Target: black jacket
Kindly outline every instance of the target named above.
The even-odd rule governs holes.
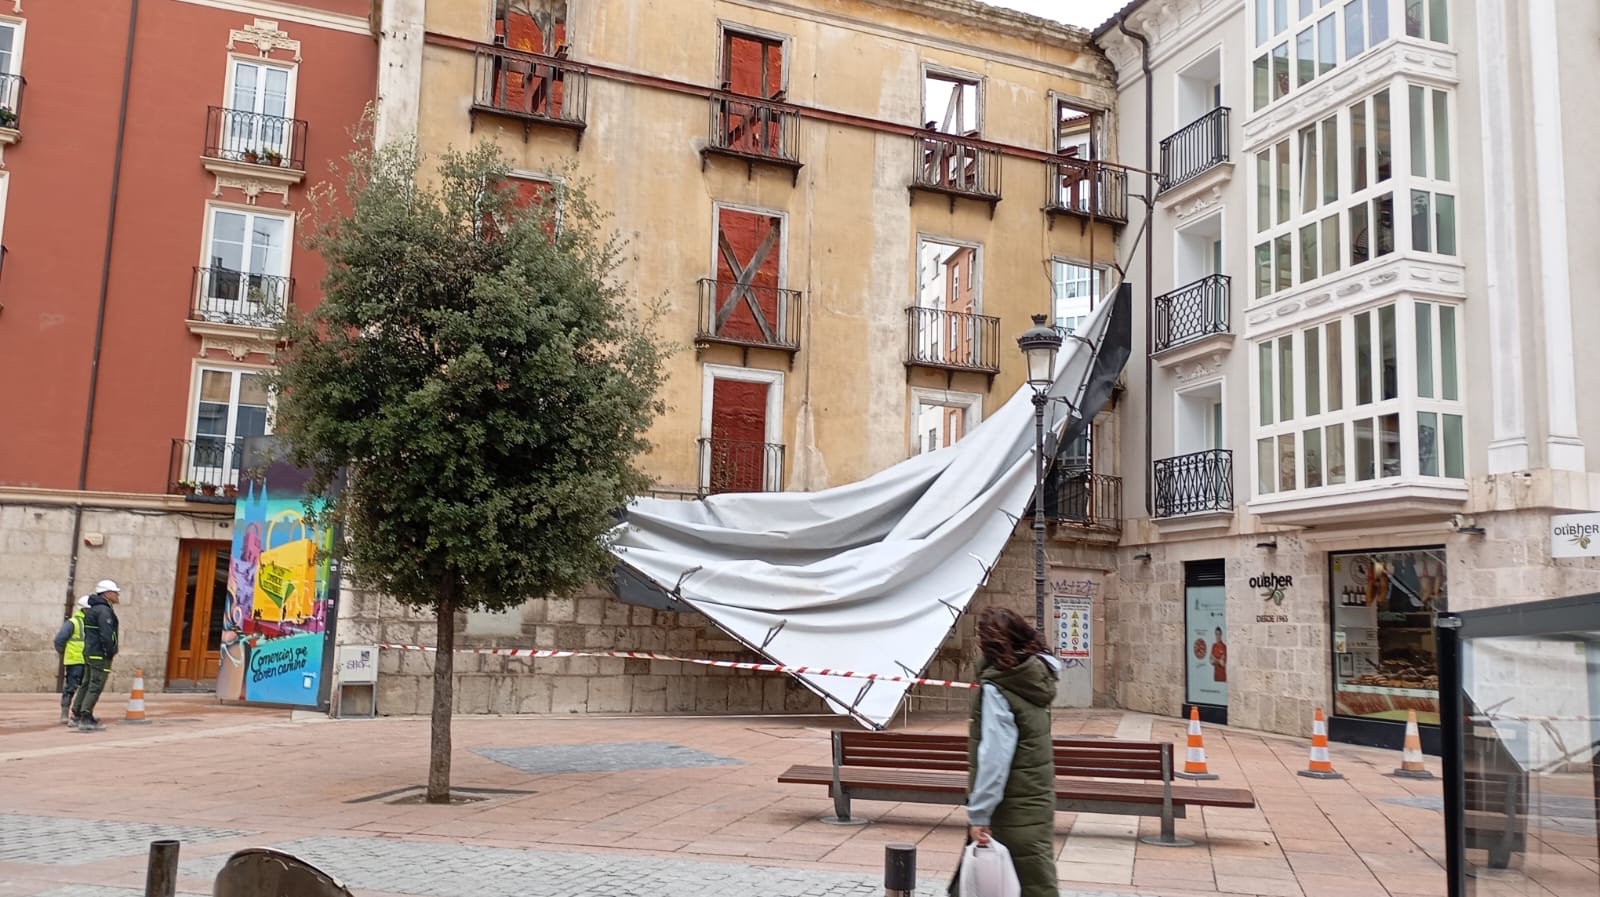
[[[101,667],[109,667],[118,650],[119,636],[119,621],[111,603],[97,592],[90,597],[84,620],[84,649],[85,661]]]

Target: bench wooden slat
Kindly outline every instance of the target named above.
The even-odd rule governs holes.
[[[967,789],[966,776],[943,772],[850,767],[840,769],[839,780],[846,788],[901,788],[906,790],[948,793],[965,796]],[[1163,786],[1128,782],[1103,782],[1058,777],[1054,785],[1058,799],[1158,804],[1163,800]],[[1177,805],[1247,808],[1255,807],[1253,796],[1247,789],[1184,786],[1172,789],[1172,801]],[[831,785],[834,780],[832,767],[796,765],[778,777],[779,783]]]

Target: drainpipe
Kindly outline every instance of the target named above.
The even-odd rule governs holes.
[[[87,479],[108,295],[117,206],[125,139],[139,0],[131,0],[113,165],[109,196],[108,213],[87,399],[87,403],[76,487],[81,499],[75,504],[65,604],[65,614],[70,616],[75,598],[77,569],[84,507],[80,494],[87,489]],[[60,687],[65,668],[58,668],[57,691]]]
[[[1147,514],[1153,514],[1153,358],[1150,350],[1153,344],[1153,293],[1152,289],[1154,228],[1147,226],[1144,264],[1145,319],[1145,365],[1144,450],[1145,506]],[[1140,43],[1141,65],[1145,88],[1145,129],[1144,148],[1145,189],[1144,198],[1148,226],[1154,208],[1153,171],[1153,80],[1151,71],[1148,39],[1143,35],[1128,28],[1126,24],[1127,10],[1117,16],[1117,28],[1121,33]]]

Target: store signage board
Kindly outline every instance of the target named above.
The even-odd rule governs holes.
[[[1248,585],[1263,601],[1262,612],[1256,616],[1256,623],[1276,623],[1289,622],[1289,616],[1281,610],[1288,595],[1288,591],[1293,585],[1293,576],[1268,573],[1249,578]]]
[[[1600,557],[1600,512],[1564,515],[1553,515],[1550,521],[1551,543],[1551,557],[1556,558],[1589,558]]]

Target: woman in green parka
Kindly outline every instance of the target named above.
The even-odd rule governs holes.
[[[980,613],[977,629],[981,655],[978,665],[979,687],[969,728],[970,783],[967,803],[970,839],[982,845],[995,840],[1007,847],[1018,875],[1022,897],[1058,897],[1054,840],[1055,794],[1050,709],[1056,694],[1060,663],[1047,648],[1041,635],[1016,612],[993,606]],[[953,882],[951,894],[960,897]]]

